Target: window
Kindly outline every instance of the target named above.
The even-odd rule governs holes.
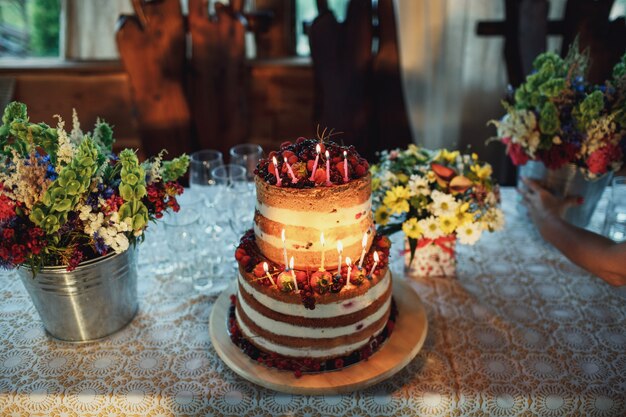
[[[296,0],[296,53],[301,56],[306,56],[310,55],[310,52],[308,36],[304,32],[304,25],[313,21],[318,13],[315,0]],[[328,0],[329,7],[333,12],[338,20],[342,21],[345,19],[347,7],[349,0]]]
[[[60,0],[0,0],[0,57],[59,57],[60,14],[61,13]]]

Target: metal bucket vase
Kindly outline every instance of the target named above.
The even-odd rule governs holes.
[[[81,263],[75,270],[68,272],[65,267],[44,267],[34,278],[31,269],[22,267],[18,268],[18,273],[36,308],[46,330],[51,336],[65,341],[82,342],[100,339],[121,329],[133,319],[138,309],[137,288],[136,250],[131,248],[123,253],[109,255]]]
[[[547,188],[560,197],[578,196],[584,199],[583,204],[575,206],[569,207],[564,214],[564,219],[574,225],[583,228],[587,226],[606,186],[610,183],[613,173],[608,172],[602,176],[595,179],[586,178],[581,172],[579,168],[572,164],[568,164],[556,170],[547,168],[542,162],[536,161],[530,161],[519,168],[519,176],[540,180]],[[518,187],[525,187],[518,180]]]

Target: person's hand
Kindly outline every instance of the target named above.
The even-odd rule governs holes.
[[[527,207],[529,215],[535,224],[540,227],[544,221],[552,219],[552,220],[561,218],[568,207],[575,205],[580,205],[583,201],[581,197],[576,197],[558,198],[540,184],[538,181],[526,178],[522,178],[523,183],[527,186],[526,190],[517,189],[522,196],[524,205]]]

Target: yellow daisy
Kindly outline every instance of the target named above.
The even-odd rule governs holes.
[[[383,206],[380,206],[376,211],[374,215],[375,222],[379,225],[386,225],[389,221],[391,215],[391,211],[387,207]]]
[[[453,233],[458,225],[458,218],[454,215],[444,215],[439,218],[439,225],[441,229],[445,235],[449,235]]]
[[[402,229],[405,234],[408,238],[415,239],[419,239],[422,235],[422,230],[418,223],[418,220],[415,218],[410,218],[402,224]]]
[[[383,200],[383,204],[388,207],[391,212],[395,214],[401,214],[409,211],[409,204],[408,200],[410,197],[410,192],[406,187],[402,186],[396,186],[389,190],[388,190]]]

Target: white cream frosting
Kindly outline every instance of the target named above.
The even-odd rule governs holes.
[[[294,348],[274,343],[258,335],[243,323],[238,314],[236,314],[237,323],[244,336],[250,338],[254,338],[255,344],[270,352],[275,352],[280,355],[295,357],[308,357],[313,358],[339,356],[347,354],[360,348],[369,342],[370,336],[356,343],[329,348]],[[383,330],[387,323],[385,321],[372,335],[377,335]]]
[[[362,221],[362,217],[356,218],[357,214],[362,213],[369,213],[371,210],[371,198],[364,203],[346,208],[338,208],[335,212],[327,213],[293,210],[267,205],[257,202],[257,209],[262,216],[272,221],[286,225],[295,226],[303,226],[316,229],[322,231],[335,227],[346,226],[357,224]]]
[[[297,252],[304,251],[302,252],[320,251],[322,250],[322,246],[318,238],[312,242],[309,240],[305,241],[299,240],[294,236],[289,236],[287,243],[287,247],[290,252]],[[255,222],[254,227],[254,231],[256,238],[261,240],[270,245],[276,248],[282,248],[283,244],[281,238],[268,234],[263,232]],[[362,241],[362,234],[361,236],[353,234],[353,235],[341,239],[344,248]],[[336,253],[335,249],[329,250],[327,241],[325,250],[331,253]],[[296,247],[302,248],[297,250]],[[307,247],[310,243],[312,245]],[[360,249],[358,251],[360,254]]]
[[[371,325],[383,317],[388,310],[391,302],[391,297],[387,299],[383,305],[375,312],[357,323],[353,323],[345,326],[321,328],[306,327],[302,326],[274,320],[259,313],[247,304],[243,297],[239,293],[238,300],[241,307],[250,320],[260,327],[276,335],[300,338],[321,338],[328,339],[348,335],[359,331]]]
[[[316,304],[315,309],[311,310],[307,309],[301,303],[295,304],[282,302],[268,296],[256,290],[239,274],[238,280],[245,291],[250,294],[262,305],[272,310],[286,315],[299,316],[307,318],[334,318],[340,316],[354,313],[368,307],[369,305],[383,296],[391,284],[390,272],[388,270],[381,281],[364,294],[354,298],[333,303],[325,304]]]

